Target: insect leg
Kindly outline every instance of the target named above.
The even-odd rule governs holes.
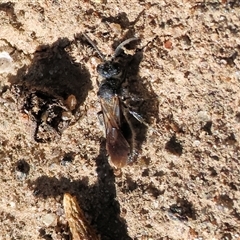
[[[155,129],[150,126],[144,119],[141,115],[136,112],[129,109],[128,108],[129,113],[137,120],[141,123],[148,127],[150,129],[154,132],[158,134],[159,135],[161,134]]]
[[[104,120],[103,112],[101,111],[97,113],[98,119],[101,127],[104,134],[104,138],[106,138],[106,128]]]

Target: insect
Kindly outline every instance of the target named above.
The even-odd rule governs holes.
[[[138,154],[134,148],[134,132],[127,116],[129,113],[135,117],[138,121],[141,121],[141,116],[134,112],[128,110],[123,101],[123,90],[122,85],[125,81],[128,67],[133,57],[123,52],[123,47],[133,41],[139,40],[136,38],[130,38],[121,43],[116,49],[113,56],[108,61],[88,36],[85,33],[84,36],[95,49],[101,58],[103,62],[97,66],[97,71],[103,79],[99,86],[98,94],[102,109],[102,118],[105,131],[106,143],[106,147],[110,160],[110,165],[118,169],[123,167],[133,160],[133,159]]]
[[[45,143],[53,141],[59,140],[63,131],[69,126],[73,119],[72,111],[75,107],[76,99],[74,95],[70,95],[65,101],[58,96],[52,94],[38,89],[30,88],[23,84],[14,84],[11,88],[11,92],[16,100],[19,108],[24,117],[23,120],[27,119],[26,123],[27,129],[31,128],[30,129],[32,137],[36,142]]]

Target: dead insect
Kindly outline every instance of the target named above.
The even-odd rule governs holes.
[[[134,132],[127,116],[129,113],[139,121],[142,120],[141,116],[134,112],[128,110],[123,101],[123,90],[122,85],[126,78],[127,69],[132,59],[132,55],[125,54],[123,50],[124,46],[133,41],[139,40],[136,38],[130,38],[121,43],[116,49],[113,56],[108,61],[88,36],[85,33],[84,36],[88,41],[96,50],[103,61],[104,62],[97,66],[97,71],[100,76],[104,78],[99,85],[98,96],[101,104],[103,123],[105,128],[106,148],[110,158],[110,165],[116,168],[123,168],[128,162],[132,161],[137,154],[134,148]]]
[[[73,118],[72,111],[75,106],[76,99],[74,95],[70,95],[65,101],[59,97],[47,92],[27,87],[23,84],[14,84],[11,88],[11,92],[15,97],[17,101],[19,110],[20,110],[25,118],[25,114],[28,120],[27,122],[31,127],[32,136],[34,140],[38,142],[43,143],[49,142],[55,140],[59,140],[62,133],[70,124]]]

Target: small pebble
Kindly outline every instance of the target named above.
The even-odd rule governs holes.
[[[53,224],[56,219],[56,215],[52,213],[51,213],[44,215],[42,218],[42,222],[48,227]]]
[[[13,68],[13,60],[7,52],[0,52],[0,73],[6,73],[10,72]]]
[[[205,122],[212,120],[211,119],[211,118],[207,111],[199,111],[198,113],[198,117],[200,121]]]

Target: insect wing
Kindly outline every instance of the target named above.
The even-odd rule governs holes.
[[[123,135],[120,128],[121,120],[121,112],[120,107],[119,100],[117,96],[115,96],[111,99],[111,103],[109,103],[101,99],[102,108],[104,119],[106,131],[106,148],[110,157],[111,164],[116,168],[120,168],[124,167],[127,163],[129,154],[130,154],[130,148],[129,144]]]

